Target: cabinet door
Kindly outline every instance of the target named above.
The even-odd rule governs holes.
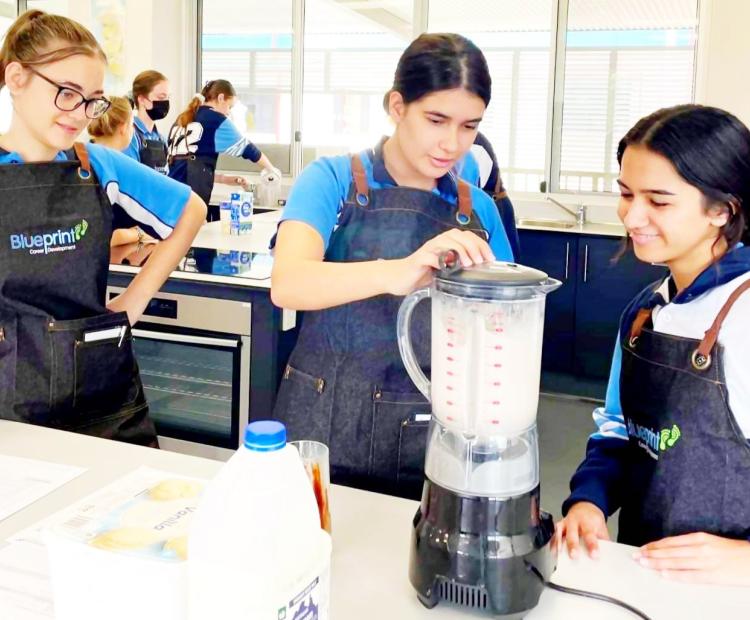
[[[561,287],[548,295],[546,300],[545,323],[542,364],[543,369],[569,372],[572,366],[575,340],[575,313],[577,236],[573,234],[528,230],[518,230],[524,264],[541,270],[564,283]]]
[[[598,378],[603,378],[608,376],[620,318],[625,306],[646,286],[666,276],[666,268],[655,266],[639,261],[630,250],[619,259],[613,260],[622,246],[623,240],[619,238],[586,236],[581,236],[579,240],[578,257],[579,264],[575,316],[576,332],[574,369],[577,374]]]

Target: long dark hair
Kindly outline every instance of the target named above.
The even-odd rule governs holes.
[[[485,57],[479,48],[468,39],[460,35],[451,33],[435,34],[430,33],[421,35],[412,42],[401,55],[395,72],[393,86],[385,95],[383,105],[387,112],[390,92],[395,91],[401,94],[404,102],[408,104],[434,92],[458,88],[462,88],[480,97],[488,106],[491,96],[491,78]]]
[[[208,81],[202,89],[200,93],[201,97],[193,96],[187,107],[177,118],[175,123],[180,126],[185,127],[189,124],[194,121],[197,110],[205,101],[215,101],[219,95],[223,95],[227,98],[237,96],[236,90],[228,80],[220,79]]]
[[[719,232],[731,249],[738,241],[750,243],[750,232],[747,227],[750,220],[750,130],[732,114],[717,108],[692,104],[687,104],[659,110],[639,120],[620,141],[617,150],[617,159],[620,166],[626,147],[633,145],[641,145],[669,160],[683,179],[702,193],[705,199],[705,209],[723,205],[729,213],[728,221]]]

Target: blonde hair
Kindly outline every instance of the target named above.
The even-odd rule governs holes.
[[[14,61],[26,66],[38,66],[62,60],[80,54],[92,57],[98,57],[106,63],[108,58],[90,31],[79,23],[66,17],[49,14],[39,10],[30,10],[19,16],[6,33],[0,51],[0,88],[5,84],[5,68]]]
[[[132,123],[132,107],[129,99],[125,97],[115,96],[107,97],[111,103],[110,107],[104,115],[91,121],[88,127],[88,134],[94,138],[103,138],[112,136],[124,125]]]
[[[153,70],[145,70],[140,73],[134,78],[132,88],[132,97],[133,107],[138,108],[138,97],[141,96],[147,97],[154,87],[161,82],[167,81],[167,77],[159,71]]]
[[[176,119],[175,124],[185,128],[190,123],[194,121],[197,110],[206,101],[215,101],[219,95],[223,95],[227,98],[237,96],[233,86],[228,80],[220,79],[207,82],[199,94],[194,95],[187,107]]]

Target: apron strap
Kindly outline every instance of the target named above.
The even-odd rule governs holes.
[[[369,188],[367,179],[367,175],[361,160],[358,154],[354,154],[351,158],[351,164],[356,193],[355,200],[359,206],[366,207],[369,203]]]
[[[724,305],[719,312],[710,328],[705,333],[704,337],[698,347],[694,352],[692,358],[693,366],[698,370],[705,370],[711,365],[711,353],[718,338],[718,334],[725,319],[734,304],[737,300],[745,291],[750,290],[750,279],[738,287],[729,297]]]
[[[641,308],[638,312],[631,326],[629,338],[629,343],[631,347],[633,346],[640,335],[645,325],[652,317],[652,309],[648,308]]]
[[[497,179],[493,193],[493,200],[501,200],[507,197],[507,192],[504,186],[501,175],[498,168]]]
[[[91,169],[89,156],[84,144],[80,142],[74,142],[73,148],[79,163],[78,173],[80,178],[86,180],[91,176]]]
[[[456,215],[456,220],[463,226],[469,224],[471,219],[472,209],[471,187],[468,183],[461,179],[459,179],[457,184],[458,196],[458,212]]]

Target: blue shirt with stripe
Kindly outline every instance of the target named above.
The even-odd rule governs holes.
[[[235,157],[247,159],[255,163],[261,158],[262,153],[255,145],[242,135],[233,122],[223,114],[208,106],[200,106],[196,112],[194,120],[185,127],[175,124],[169,132],[169,157],[182,156],[191,154],[212,160],[214,167],[219,155],[223,153]],[[171,177],[183,183],[187,183],[187,161],[178,159],[172,162],[169,173]]]
[[[104,189],[111,203],[118,206],[135,221],[147,227],[162,239],[169,236],[184,210],[191,193],[190,188],[171,179],[139,163],[119,152],[94,143],[87,143],[85,146],[89,155],[91,166],[100,184]],[[0,165],[24,164],[23,158],[16,152],[0,151]],[[58,152],[54,161],[64,161],[68,159],[66,152]]]
[[[352,181],[351,159],[349,155],[320,158],[306,167],[292,187],[280,221],[294,220],[306,223],[318,232],[327,248],[332,234],[336,227],[342,207],[348,195]],[[497,260],[513,261],[513,254],[493,200],[476,186],[471,186],[472,205],[488,234],[490,246]],[[386,169],[379,148],[363,151],[360,155],[371,190],[397,185]],[[455,174],[451,172],[440,178],[433,192],[454,205],[457,201],[457,183]]]
[[[622,351],[620,342],[629,330],[640,308],[655,308],[666,301],[658,291],[660,282],[646,288],[626,307],[621,319],[608,382],[604,406],[596,409],[593,416],[597,429],[588,440],[585,459],[575,472],[570,483],[571,493],[562,506],[563,516],[576,502],[585,501],[595,504],[608,516],[615,512],[621,505],[621,494],[625,492],[621,483],[627,463],[626,456],[628,437],[620,397],[620,377],[622,369]],[[716,263],[705,270],[691,284],[672,299],[670,303],[685,304],[708,291],[750,271],[750,248],[739,243]]]

